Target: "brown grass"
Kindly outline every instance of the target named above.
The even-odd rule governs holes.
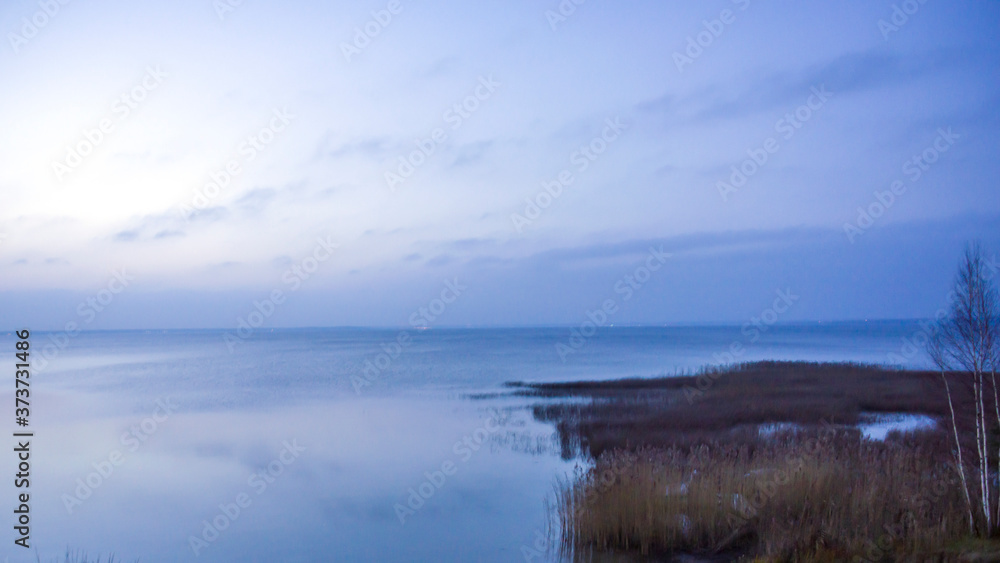
[[[994,540],[970,540],[958,476],[953,464],[949,414],[940,373],[889,369],[877,366],[791,362],[760,362],[706,369],[690,376],[551,384],[511,384],[516,393],[546,399],[534,407],[535,418],[557,425],[565,458],[582,454],[594,460],[594,466],[559,485],[555,513],[564,557],[577,561],[602,553],[646,554],[661,558],[680,553],[699,554],[707,561],[757,557],[765,561],[938,561],[967,560],[1000,561],[1000,550]],[[885,442],[866,441],[855,427],[864,413],[905,413],[930,415],[940,421],[937,429],[911,434],[892,433]],[[948,374],[963,436],[974,436],[972,394],[963,374]],[[794,423],[798,429],[761,437],[759,425],[780,422]],[[996,452],[996,436],[989,450]]]
[[[582,552],[634,551],[657,556],[680,553],[713,554],[762,558],[769,561],[846,561],[951,560],[948,548],[968,534],[956,473],[922,442],[943,439],[940,435],[896,437],[884,443],[862,440],[858,431],[820,432],[782,432],[756,448],[716,444],[684,450],[676,448],[606,452],[592,468],[560,487],[556,505],[564,557],[580,561]]]
[[[581,452],[595,458],[608,449],[624,448],[690,446],[715,441],[738,443],[753,442],[760,424],[786,422],[809,426],[825,421],[846,425],[856,425],[862,413],[902,413],[925,414],[943,421],[949,416],[939,372],[907,371],[855,364],[828,364],[797,362],[755,362],[723,367],[705,368],[696,375],[611,381],[538,384],[510,383],[517,394],[552,399],[577,399],[572,402],[547,402],[534,406],[534,417],[557,425],[567,457]],[[956,398],[963,428],[972,428],[972,395],[964,381],[951,373],[952,391]]]

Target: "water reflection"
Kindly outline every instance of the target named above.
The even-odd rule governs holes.
[[[542,501],[551,491],[554,476],[566,471],[568,465],[548,453],[544,437],[552,431],[533,422],[527,410],[455,399],[377,399],[322,401],[289,407],[228,412],[183,411],[183,405],[154,428],[141,423],[152,416],[81,417],[78,413],[53,418],[37,430],[35,529],[42,532],[37,540],[42,558],[57,556],[66,546],[150,561],[204,560],[208,561],[429,560],[510,561],[546,518]],[[426,493],[428,485],[435,489],[401,521],[396,506],[407,506],[413,490]],[[485,426],[497,428],[478,444]],[[451,464],[445,480],[439,477],[444,464]],[[81,394],[79,401],[95,398]]]

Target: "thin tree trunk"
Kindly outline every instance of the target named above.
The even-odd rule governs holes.
[[[976,407],[977,447],[979,467],[978,466],[980,485],[980,501],[984,523],[985,534],[989,534],[990,528],[988,503],[986,491],[986,453],[983,449],[983,436],[985,432],[983,425],[983,416],[982,393],[981,382],[979,377],[975,374],[974,381]]]
[[[995,367],[991,364],[991,381],[993,389],[995,413],[996,415],[998,425],[998,429],[1000,429],[1000,401],[998,401],[998,394],[995,375]],[[1000,526],[1000,495],[998,495],[996,506],[995,522]],[[998,444],[998,463],[1000,463],[1000,444]]]
[[[978,507],[977,511],[981,512],[985,520],[986,514],[982,510],[983,506],[984,490],[984,480],[982,442],[981,437],[982,433],[981,416],[979,393],[978,379],[973,372],[972,383],[974,394],[975,420],[976,432],[975,440],[976,444],[976,457],[978,484],[980,491],[980,497],[977,501]],[[986,526],[986,533],[988,533],[988,526]]]
[[[983,371],[977,369],[976,378],[976,386],[979,392],[979,420],[978,424],[979,428],[980,451],[983,455],[980,459],[983,500],[983,515],[986,519],[986,531],[987,535],[993,532],[992,512],[990,510],[990,458],[986,443],[986,404],[984,400],[985,390],[983,387]]]
[[[983,402],[983,374],[977,368],[975,376],[976,396],[976,437],[979,441],[978,447],[979,451],[979,489],[982,496],[983,516],[986,520],[986,534],[988,535],[994,529],[991,520],[989,478],[989,456],[986,450],[986,408]]]
[[[940,373],[946,389],[946,393],[952,421],[952,425],[955,439],[957,456],[957,469],[959,473],[963,491],[967,505],[970,533],[975,533],[975,528],[972,510],[972,504],[965,473],[961,445],[957,428],[957,422],[949,385],[943,369]]]

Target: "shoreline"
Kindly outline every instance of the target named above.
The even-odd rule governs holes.
[[[548,400],[532,406],[535,419],[556,424],[564,441],[579,440],[583,453],[595,458],[608,449],[634,449],[640,446],[663,446],[691,445],[707,441],[746,440],[748,431],[762,425],[789,424],[809,428],[825,422],[837,426],[856,426],[869,416],[902,414],[928,417],[938,420],[949,415],[948,405],[942,392],[939,372],[894,369],[864,364],[768,361],[702,368],[696,374],[665,377],[550,383],[508,382],[505,387],[516,396]],[[957,388],[958,401],[972,401]]]
[[[556,546],[571,560],[582,551],[671,560],[825,561],[858,560],[1000,560],[1000,543],[968,537],[944,420],[949,416],[940,373],[846,363],[756,362],[704,368],[694,375],[640,379],[546,383],[511,382],[505,385],[514,395],[542,399],[532,407],[535,418],[557,428],[564,458],[580,457],[590,460],[590,467],[557,487],[554,516],[560,524]],[[926,422],[905,431],[887,431],[881,440],[866,436],[859,425],[897,414]],[[948,374],[958,405],[971,405],[972,396],[956,374]],[[973,423],[970,415],[958,417],[960,428]]]

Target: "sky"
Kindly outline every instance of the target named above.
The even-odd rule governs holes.
[[[62,330],[69,322],[84,329],[233,328],[245,321],[265,327],[574,325],[607,306],[607,324],[740,323],[780,307],[779,322],[930,317],[942,307],[964,243],[975,238],[1000,253],[999,161],[1000,3],[929,0],[816,2],[733,0],[694,2],[580,0],[280,2],[258,0],[10,1],[0,7],[0,329]]]

